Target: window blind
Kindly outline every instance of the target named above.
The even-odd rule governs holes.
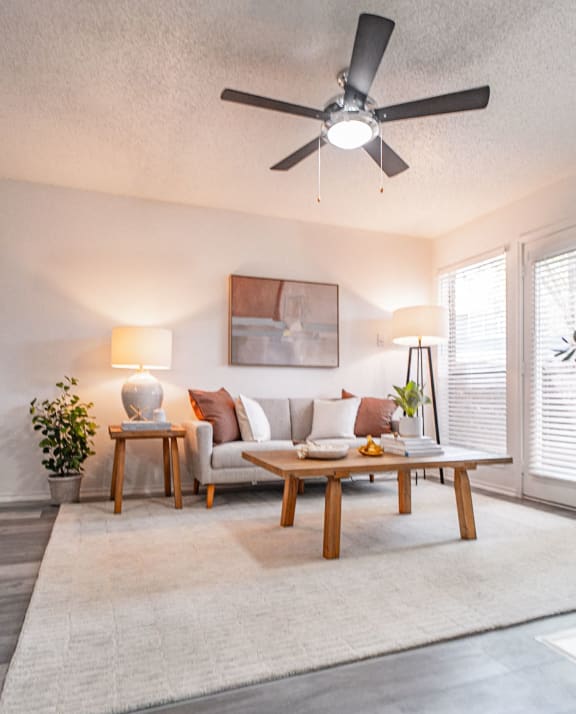
[[[530,474],[576,480],[576,355],[566,361],[554,354],[556,350],[566,346],[562,338],[572,341],[576,325],[576,249],[562,254],[534,261],[530,266],[532,273],[532,323],[530,327],[529,392],[528,417],[529,423],[528,442],[528,459]]]
[[[507,451],[506,307],[506,260],[503,254],[442,274],[439,283],[441,303],[449,310],[449,342],[439,348],[439,386],[442,441],[449,444],[472,447],[501,453]]]

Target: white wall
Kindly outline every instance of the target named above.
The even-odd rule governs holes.
[[[522,493],[522,381],[521,377],[522,359],[521,341],[522,337],[522,246],[531,241],[544,239],[576,222],[576,176],[572,176],[467,225],[435,241],[435,266],[437,271],[501,248],[507,248],[508,340],[508,434],[509,453],[514,459],[514,466],[480,469],[471,475],[472,482],[478,485],[516,495]]]
[[[432,290],[432,241],[258,217],[246,214],[129,199],[41,185],[4,181],[0,183],[1,296],[0,321],[3,363],[0,373],[0,500],[46,498],[47,486],[27,408],[32,397],[52,397],[54,383],[66,374],[78,377],[81,397],[95,401],[94,413],[100,426],[95,455],[87,463],[84,493],[106,493],[111,472],[112,446],[105,427],[123,418],[119,390],[128,373],[109,367],[110,330],[116,324],[150,324],[174,329],[173,370],[156,374],[164,384],[166,412],[174,422],[190,416],[186,387],[214,389],[224,386],[235,395],[241,391],[254,396],[337,396],[343,387],[360,394],[386,395],[395,381],[403,381],[407,352],[401,348],[376,346],[376,333],[385,334],[389,312],[397,307],[430,301]],[[334,369],[241,368],[227,366],[227,280],[230,273],[339,283],[340,287],[340,368]],[[139,443],[128,445],[126,492],[140,492],[161,487],[159,445]]]

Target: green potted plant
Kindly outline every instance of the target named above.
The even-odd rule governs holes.
[[[399,419],[399,435],[407,437],[417,437],[422,436],[423,430],[423,424],[422,417],[418,416],[418,411],[421,406],[430,403],[430,398],[424,395],[423,389],[412,380],[403,387],[393,385],[396,395],[392,394],[388,395],[394,402],[399,407],[403,410],[404,416]]]
[[[36,398],[31,401],[29,411],[32,417],[33,428],[41,434],[39,445],[44,455],[42,465],[50,472],[49,481],[51,500],[54,505],[79,501],[79,496],[83,465],[88,456],[93,455],[93,439],[98,427],[89,411],[93,406],[92,402],[81,402],[79,396],[72,391],[79,381],[72,377],[66,377],[55,385],[59,391],[58,396],[52,400],[45,399],[40,404]]]

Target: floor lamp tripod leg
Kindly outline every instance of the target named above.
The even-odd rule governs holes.
[[[431,351],[429,345],[426,349],[428,353],[428,365],[430,378],[433,413],[435,430],[436,434],[436,439],[439,445],[441,442],[439,428],[436,395],[434,375]],[[439,470],[441,484],[444,484],[444,471],[442,467]]]

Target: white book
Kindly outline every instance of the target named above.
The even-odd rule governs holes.
[[[441,448],[440,445],[434,442],[427,444],[422,444],[412,445],[406,444],[390,445],[390,448],[394,448],[405,449],[412,451],[428,450],[433,449],[437,449]]]
[[[437,456],[442,455],[444,452],[441,447],[435,448],[422,449],[417,451],[403,448],[395,448],[385,447],[385,453],[409,457],[414,457]]]
[[[387,445],[400,445],[408,447],[409,446],[411,447],[420,445],[425,446],[434,445],[438,443],[429,436],[415,437],[396,437],[393,435],[383,434],[381,437],[380,442],[382,446]]]

